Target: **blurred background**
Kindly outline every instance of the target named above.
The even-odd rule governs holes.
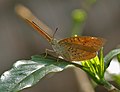
[[[57,37],[61,39],[71,36],[74,24],[73,13],[74,9],[83,9],[87,15],[85,19],[86,19],[82,26],[80,26],[80,30],[82,30],[82,35],[103,37],[103,38],[107,39],[107,42],[104,48],[104,52],[105,54],[109,52],[111,50],[117,47],[118,44],[120,44],[120,0],[67,0],[0,0],[0,74],[1,74],[5,71],[11,68],[13,63],[18,60],[25,59],[30,59],[30,56],[37,54],[43,53],[44,52],[46,48],[51,49],[51,47],[47,41],[43,38],[31,27],[26,23],[15,13],[14,9],[16,4],[22,4],[26,6],[31,9],[34,14],[42,21],[46,24],[52,29],[54,34],[55,29],[58,28],[58,30],[55,36],[57,39]],[[88,80],[82,75],[85,74],[82,70],[78,69],[68,69],[64,71],[51,77],[52,76],[47,76],[38,83],[38,84],[31,88],[27,89],[21,92],[76,92],[88,92],[86,91],[82,91],[81,84],[82,83],[86,83],[84,84],[89,85],[89,80]],[[100,87],[96,87],[96,92],[107,92],[104,88]],[[90,91],[93,92],[95,91]]]

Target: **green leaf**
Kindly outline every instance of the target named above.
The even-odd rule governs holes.
[[[120,74],[118,75],[112,75],[113,78],[116,83],[120,86]]]
[[[82,62],[82,65],[85,66],[80,69],[82,69],[88,73],[89,75],[96,83],[101,84],[101,80],[103,79],[104,73],[104,66],[100,66],[103,65],[104,61],[103,62],[103,58],[101,55],[101,57],[99,60],[98,56],[95,57],[95,58],[88,60]],[[101,54],[102,55],[102,48],[101,50]]]
[[[118,53],[117,58],[120,64],[120,53],[119,55]]]
[[[49,56],[48,55],[45,59],[42,54],[41,56],[35,55],[37,56],[32,56],[32,59],[30,60],[20,60],[15,63],[12,68],[12,69],[9,70],[5,72],[1,75],[0,82],[0,91],[3,92],[17,92],[23,89],[33,86],[35,84],[46,75],[49,73],[54,72],[59,72],[67,68],[68,66],[69,68],[72,64],[61,59],[60,59],[57,61],[56,62],[57,59],[53,57]]]
[[[103,50],[103,46],[100,51],[100,75],[102,79],[104,76],[104,63]]]
[[[104,57],[104,60],[105,70],[108,68],[110,63],[113,58],[119,54],[120,54],[120,49],[115,49],[111,51]]]

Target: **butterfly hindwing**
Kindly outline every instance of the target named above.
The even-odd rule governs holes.
[[[83,50],[91,52],[95,52],[99,50],[104,44],[105,43],[105,39],[101,38],[86,36],[77,36],[79,37],[74,37],[66,38],[62,40],[61,39],[58,43],[61,45],[62,44],[70,45],[69,46]]]
[[[63,49],[65,53],[62,53],[62,57],[67,60],[70,61],[81,61],[90,59],[95,57],[96,56],[96,52],[90,52],[83,50],[82,50],[78,48],[73,47],[73,46],[74,45],[70,44],[61,43],[60,45],[62,49],[63,47]]]
[[[104,45],[105,41],[105,39],[96,37],[84,36],[77,36],[79,37],[74,37],[66,38],[62,40],[61,39],[58,43],[61,47],[62,48],[65,50],[63,51],[67,53],[64,54],[63,52],[63,56],[62,54],[63,58],[65,58],[67,60],[74,61],[78,61],[87,60],[95,57],[97,52],[98,52],[100,48]],[[67,57],[68,56],[70,57]]]

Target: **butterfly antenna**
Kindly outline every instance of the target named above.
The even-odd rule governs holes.
[[[56,28],[54,34],[53,33],[53,38],[54,40],[55,35],[58,30],[58,28]]]

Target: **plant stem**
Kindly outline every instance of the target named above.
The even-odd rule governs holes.
[[[120,92],[120,90],[115,87],[107,81],[105,79],[103,82],[103,86],[110,92]]]

